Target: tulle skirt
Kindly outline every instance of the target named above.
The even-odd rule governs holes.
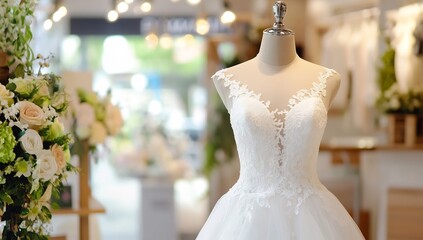
[[[295,210],[295,204],[284,196],[276,195],[267,198],[264,204],[260,204],[260,201],[254,201],[254,197],[250,197],[235,195],[230,192],[226,194],[218,201],[209,217],[196,239],[197,240],[342,240],[358,240],[365,239],[354,221],[335,196],[326,189],[319,189],[317,193],[311,195]]]

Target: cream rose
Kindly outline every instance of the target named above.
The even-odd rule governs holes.
[[[57,169],[57,174],[60,174],[66,166],[66,163],[65,154],[62,147],[60,145],[56,144],[55,143],[51,149],[51,151],[56,161]]]
[[[54,176],[57,171],[57,166],[56,161],[54,156],[50,150],[43,150],[38,153],[36,157],[37,159],[35,170],[32,176],[36,179],[41,179],[47,181],[48,181]]]
[[[107,136],[107,131],[103,124],[97,121],[91,125],[91,134],[89,140],[89,142],[91,145],[102,144],[105,140]]]
[[[92,106],[87,103],[83,103],[79,105],[76,110],[77,124],[80,126],[90,126],[95,120],[95,112]]]
[[[43,146],[43,142],[41,137],[38,133],[38,132],[32,129],[28,129],[25,133],[19,140],[23,149],[28,153],[31,154],[36,154],[42,150]]]
[[[0,105],[5,105],[10,106],[13,102],[14,93],[8,90],[7,90],[5,86],[0,84],[0,99],[1,103]]]
[[[121,128],[123,124],[123,121],[121,113],[119,108],[110,104],[108,104],[106,109],[107,115],[105,121],[106,126],[108,130],[111,135],[116,135],[119,131]]]
[[[35,129],[37,129],[41,127],[45,122],[45,118],[44,111],[38,106],[31,102],[25,101],[20,101],[19,104],[20,121],[23,123],[28,124],[30,128]]]

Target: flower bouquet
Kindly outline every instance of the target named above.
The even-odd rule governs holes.
[[[76,94],[76,102],[72,107],[72,111],[74,122],[73,126],[76,140],[75,145],[78,145],[78,142],[88,142],[90,150],[94,151],[99,144],[103,144],[108,137],[118,134],[123,124],[122,116],[119,108],[111,103],[110,91],[104,98],[102,98],[94,92],[78,88]]]
[[[96,93],[82,89],[77,89],[76,92],[71,93],[72,96],[74,94],[70,120],[72,124],[72,130],[75,137],[75,141],[72,147],[72,152],[79,157],[80,175],[79,187],[80,195],[79,208],[89,208],[89,200],[91,197],[91,190],[89,185],[90,175],[90,152],[92,153],[97,150],[97,146],[104,143],[107,137],[117,134],[122,126],[123,120],[119,109],[110,102],[110,93],[104,98],[100,98]]]
[[[68,162],[70,158],[69,147],[71,136],[65,133],[59,116],[66,111],[68,105],[65,93],[61,86],[59,77],[51,73],[43,75],[42,71],[48,64],[48,59],[38,55],[35,60],[29,45],[32,36],[29,25],[35,6],[35,1],[12,1],[0,0],[0,25],[2,33],[0,37],[1,69],[7,72],[1,71],[0,98],[0,219],[4,225],[2,233],[2,239],[12,240],[17,239],[48,239],[49,229],[49,223],[52,217],[49,202],[51,195],[58,192],[68,173],[76,169]],[[33,74],[33,65],[35,61],[39,63],[40,68],[37,74]]]

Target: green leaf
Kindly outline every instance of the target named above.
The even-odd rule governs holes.
[[[15,91],[17,86],[16,85],[15,83],[8,83],[6,86],[6,88],[10,91]]]
[[[49,220],[50,219],[52,218],[52,215],[49,209],[45,206],[43,206],[41,210],[46,216]]]
[[[14,202],[10,195],[9,194],[5,192],[1,192],[0,195],[0,199],[1,201],[6,203],[8,204],[12,204]]]
[[[29,214],[29,209],[27,208],[23,208],[21,211],[21,215],[25,216]]]

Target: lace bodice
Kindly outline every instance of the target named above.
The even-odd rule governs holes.
[[[245,85],[234,79],[233,75],[227,74],[222,69],[212,76],[218,84],[223,84],[228,90],[231,103],[228,109],[240,159],[240,176],[237,182],[228,193],[251,199],[251,203],[257,203],[261,206],[267,206],[269,198],[277,194],[287,198],[289,204],[293,205],[293,209],[297,214],[301,205],[308,197],[323,187],[317,176],[315,165],[320,143],[327,122],[327,111],[322,98],[326,97],[326,81],[335,71],[326,68],[318,77],[310,89],[301,90],[291,97],[286,109],[270,109],[270,102],[263,99],[260,94],[251,90]]]

